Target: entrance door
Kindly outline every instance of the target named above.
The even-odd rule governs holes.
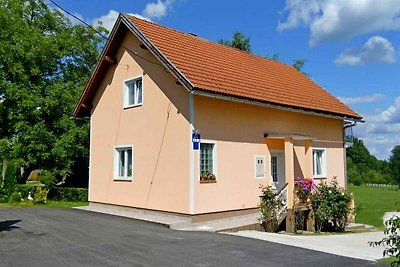
[[[272,183],[273,183],[278,191],[285,185],[285,169],[284,152],[271,152],[271,165],[270,163],[271,169],[271,179]]]

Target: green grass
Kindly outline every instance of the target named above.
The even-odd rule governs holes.
[[[385,258],[378,260],[378,262],[384,265],[386,265],[390,266],[392,262],[394,262],[396,258],[394,257],[387,257],[389,258]]]
[[[396,190],[384,188],[368,187],[364,185],[359,186],[349,185],[349,192],[353,193],[355,197],[356,213],[356,222],[359,223],[369,224],[381,229],[384,228],[382,217],[385,212],[396,211],[398,208],[395,203],[400,201],[400,190]]]
[[[89,202],[76,202],[60,201],[48,200],[46,204],[38,204],[36,205],[31,202],[27,202],[13,203],[0,203],[0,208],[20,207],[39,207],[37,208],[43,207],[62,208],[70,208],[80,206],[87,206]]]

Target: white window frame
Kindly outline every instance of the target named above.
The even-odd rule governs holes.
[[[266,177],[266,159],[265,155],[254,155],[254,177],[257,179],[265,179]],[[257,176],[257,162],[260,157],[263,161],[263,176]]]
[[[114,157],[113,178],[115,180],[132,181],[133,179],[134,165],[134,154],[133,145],[116,145],[118,146],[114,146],[113,153]],[[132,171],[130,176],[126,175],[127,176],[119,176],[119,154],[118,150],[122,150],[120,149],[127,149],[125,150],[131,149],[132,153]],[[128,158],[125,154],[125,167],[128,168],[128,164],[127,163]],[[127,174],[127,170],[126,168],[126,172]]]
[[[327,178],[327,161],[326,148],[321,148],[315,147],[313,148],[312,149],[312,161],[313,165],[312,169],[313,173],[313,178]],[[315,173],[314,166],[316,166],[315,158],[314,155],[314,151],[323,151],[322,158],[322,165],[323,163],[322,169],[322,173],[318,175],[316,174]]]
[[[124,80],[123,83],[123,105],[124,109],[134,107],[142,106],[144,102],[144,82],[143,75],[141,75],[139,76],[134,77]],[[129,87],[128,85],[132,83],[135,84],[139,80],[141,80],[142,84],[142,99],[141,103],[136,103],[137,99],[137,97],[134,97],[134,102],[133,104],[129,104]]]
[[[213,140],[209,140],[201,139],[199,143],[198,163],[199,172],[198,179],[200,182],[201,170],[201,152],[200,154],[201,147],[201,143],[209,144],[213,144],[214,145],[213,152],[213,173],[217,178],[218,180],[217,173],[217,142]]]

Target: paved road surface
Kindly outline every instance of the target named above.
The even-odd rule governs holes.
[[[2,208],[0,212],[0,266],[27,266],[31,267],[40,266],[135,266],[325,266],[375,266],[373,262],[358,260],[269,242],[234,236],[214,233],[174,231],[162,226],[136,220],[72,209],[32,208]]]

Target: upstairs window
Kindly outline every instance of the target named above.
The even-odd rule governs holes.
[[[326,178],[326,150],[324,149],[313,149],[313,174],[314,178]]]
[[[125,108],[135,106],[142,105],[143,101],[143,86],[142,77],[132,79],[125,82],[124,97],[124,106]]]

